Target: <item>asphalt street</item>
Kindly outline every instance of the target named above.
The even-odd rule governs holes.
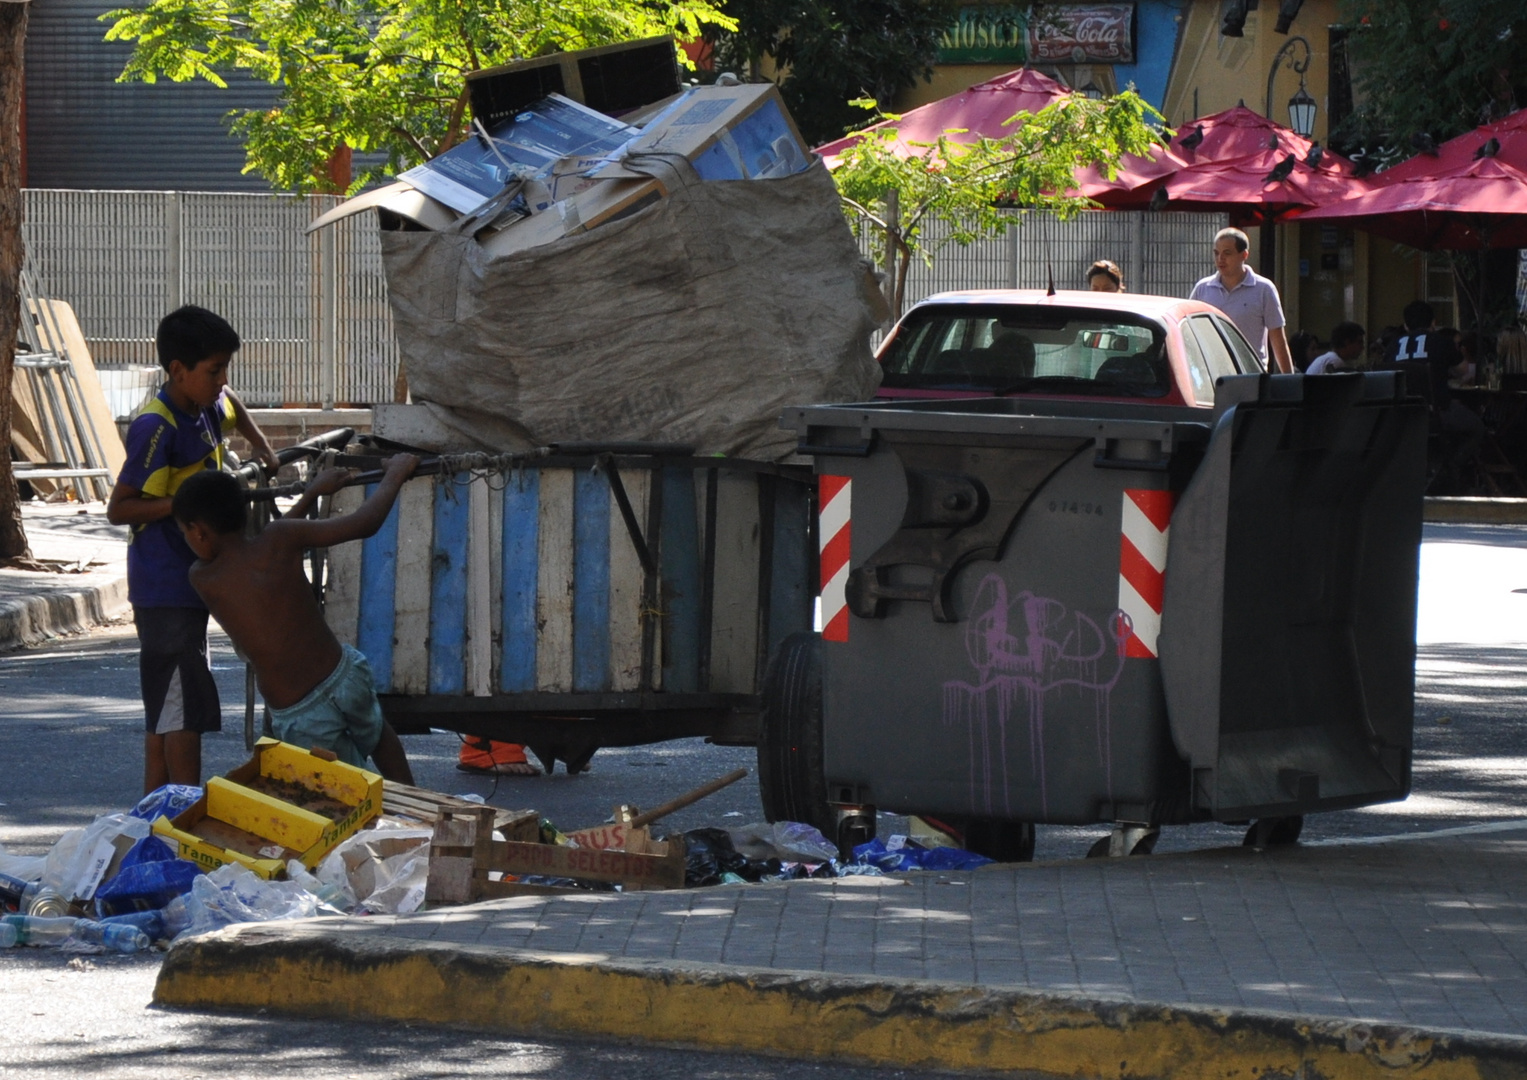
[[[431,1029],[404,1029],[183,1014],[148,1008],[158,958],[72,957],[15,949],[0,958],[0,1076],[304,1076],[759,1077],[860,1076],[856,1070],[686,1052],[530,1042]],[[1521,707],[1527,684],[1527,527],[1430,526],[1422,553],[1413,795],[1402,803],[1310,817],[1305,842],[1333,842],[1527,817],[1527,724]],[[41,853],[66,829],[132,805],[141,790],[141,710],[137,694],[136,640],[130,623],[0,657],[0,845],[12,853]],[[446,792],[481,794],[499,806],[536,809],[566,828],[597,823],[619,802],[649,807],[738,766],[753,768],[752,751],[687,740],[649,747],[601,750],[586,775],[490,779],[456,772],[457,736],[438,733],[404,740],[419,784]],[[205,740],[204,772],[218,774],[246,759],[242,735],[243,669],[223,636],[214,637],[214,664],[225,703],[225,731]],[[747,779],[665,821],[669,829],[736,824],[761,818],[755,777]],[[1239,843],[1240,829],[1208,825],[1164,830],[1159,852]],[[1040,828],[1038,859],[1077,859],[1102,829]],[[886,818],[882,833],[901,827],[901,819]]]

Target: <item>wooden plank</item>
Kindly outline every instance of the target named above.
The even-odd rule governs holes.
[[[356,648],[367,657],[378,692],[388,692],[393,684],[395,615],[399,525],[403,510],[396,501],[380,530],[360,544],[359,588]],[[376,485],[368,485],[364,491],[367,498],[376,490]]]
[[[724,469],[719,476],[717,496],[715,572],[711,646],[711,691],[725,693],[752,693],[754,686],[757,637],[759,566],[759,515],[757,479],[749,473]]]
[[[469,520],[468,474],[460,473],[450,483],[436,486],[433,511],[434,533],[430,570],[429,659],[429,691],[433,694],[461,695],[465,687],[465,658],[467,642],[467,559]]]
[[[673,853],[663,856],[567,847],[549,844],[509,842],[494,842],[487,867],[477,867],[477,872],[498,871],[518,876],[533,875],[638,884],[653,888],[682,888],[684,880],[684,860],[677,844]]]
[[[609,619],[609,666],[612,691],[628,691],[639,689],[641,675],[644,572],[623,518],[615,502],[612,491],[609,527],[610,576]],[[621,477],[636,519],[640,523],[646,522],[648,491],[651,473],[644,469],[622,471]]]
[[[125,450],[90,352],[74,311],[67,302],[55,299],[40,299],[35,302],[39,315],[43,316],[38,323],[39,336],[45,346],[67,357],[73,369],[85,410],[93,427],[104,459],[101,464],[110,470],[113,482],[125,462]],[[58,331],[59,341],[49,341],[50,332]]]
[[[467,490],[468,511],[466,585],[466,652],[465,691],[474,696],[492,695],[492,602],[493,552],[491,538],[490,494],[486,478],[473,479]]]
[[[610,584],[611,518],[612,500],[606,476],[586,469],[579,469],[574,476],[573,686],[574,691],[595,692],[607,690],[610,685]]]
[[[503,492],[501,563],[502,595],[500,685],[505,693],[530,692],[537,686],[537,642],[539,499],[541,469],[523,469],[509,476]]]
[[[363,547],[361,543],[351,541],[328,548],[325,590],[325,618],[330,629],[341,643],[356,646],[358,635]],[[332,497],[330,516],[337,517],[351,513],[364,502],[365,492],[361,487],[343,488]]]
[[[434,481],[428,478],[407,481],[399,494],[393,647],[391,688],[394,693],[421,694],[428,692],[431,582],[431,562],[433,547],[433,525]]]
[[[566,692],[572,689],[574,554],[574,470],[562,468],[540,469],[537,602],[536,689],[549,692]]]

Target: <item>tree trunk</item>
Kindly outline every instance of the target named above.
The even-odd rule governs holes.
[[[19,329],[19,279],[23,253],[21,240],[20,127],[24,71],[24,46],[28,17],[28,3],[0,0],[0,560],[30,555],[20,513],[19,496],[11,460],[11,424],[14,351]]]

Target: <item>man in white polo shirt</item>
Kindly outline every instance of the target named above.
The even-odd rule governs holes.
[[[1290,373],[1294,370],[1284,327],[1285,321],[1277,289],[1271,281],[1254,273],[1247,264],[1249,256],[1249,241],[1245,233],[1236,228],[1225,228],[1215,235],[1213,250],[1217,273],[1198,281],[1189,298],[1205,302],[1219,309],[1233,321],[1253,348],[1267,362],[1269,344],[1279,372]]]

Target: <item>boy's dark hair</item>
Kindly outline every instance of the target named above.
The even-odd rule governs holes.
[[[208,469],[192,475],[181,484],[173,497],[172,511],[176,521],[185,524],[202,523],[221,535],[243,532],[247,519],[247,502],[244,488],[232,475],[216,470]]]
[[[1362,340],[1366,335],[1364,328],[1360,324],[1350,321],[1343,321],[1334,326],[1331,333],[1331,345],[1333,349],[1339,349],[1346,345]]]
[[[1406,329],[1411,331],[1426,330],[1431,326],[1435,318],[1433,309],[1430,304],[1420,299],[1412,301],[1405,306],[1402,312],[1403,321]]]
[[[172,362],[178,360],[189,369],[212,356],[237,351],[241,344],[238,334],[226,320],[207,309],[187,304],[165,316],[158,325],[156,336],[156,349],[161,366],[168,371]]]

